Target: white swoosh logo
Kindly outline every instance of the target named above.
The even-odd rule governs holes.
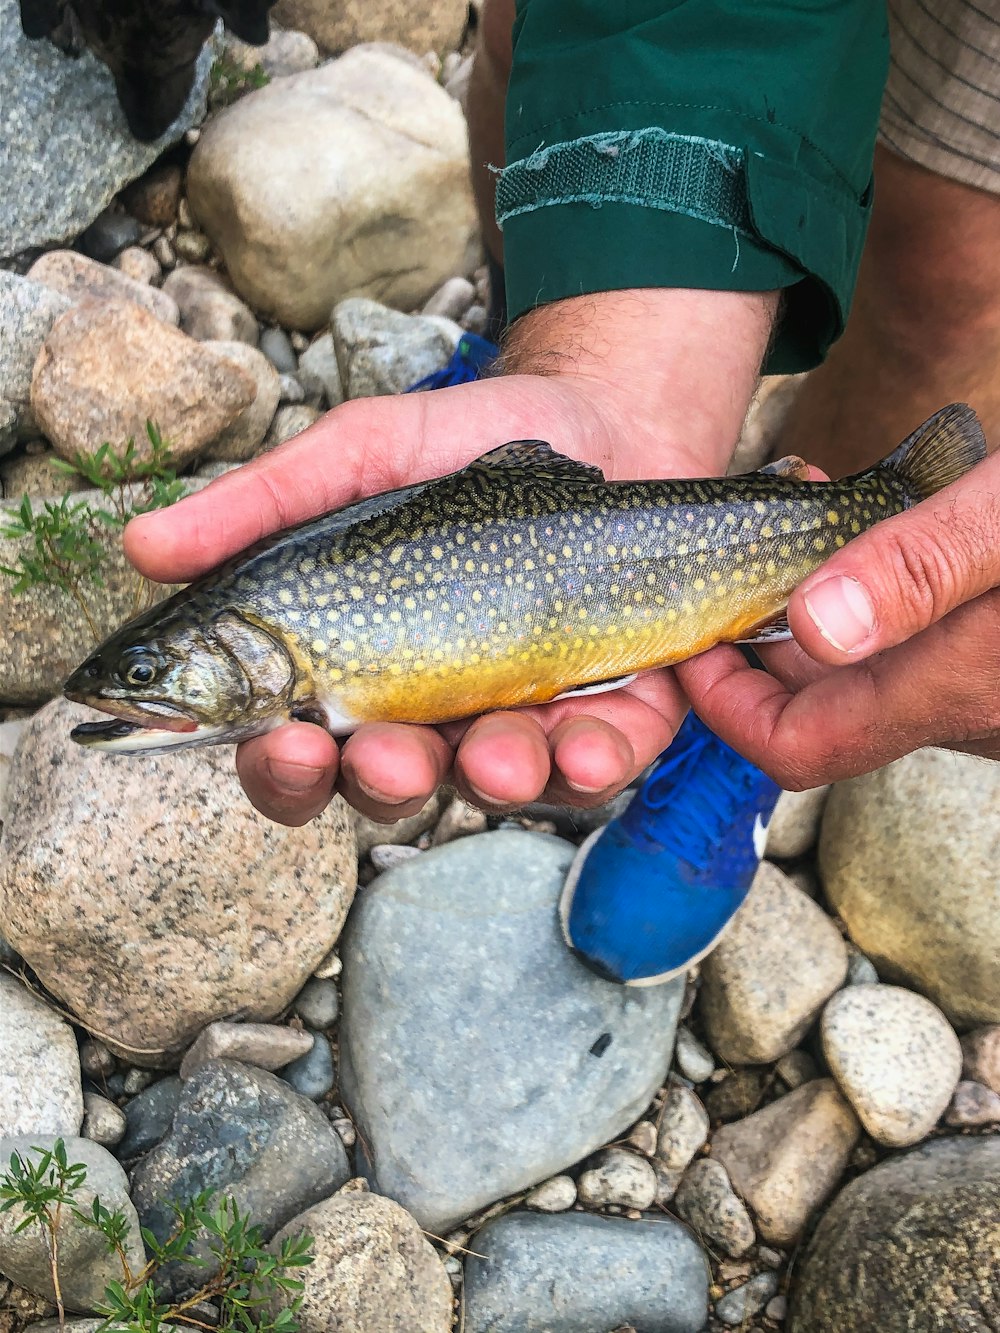
[[[755,818],[752,835],[754,849],[758,859],[763,859],[766,846],[768,829],[770,821],[765,825],[759,812]]]

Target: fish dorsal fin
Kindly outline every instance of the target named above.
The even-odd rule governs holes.
[[[760,474],[782,477],[787,479],[805,481],[809,479],[809,466],[801,457],[790,455],[769,463],[759,469]]]
[[[515,440],[500,445],[469,464],[469,469],[491,470],[509,468],[531,468],[565,480],[603,482],[605,478],[600,468],[578,461],[556,451],[546,442],[539,440]]]
[[[953,403],[930,417],[898,446],[879,466],[900,476],[918,500],[927,498],[958,479],[985,457],[986,447],[982,428],[974,411],[967,404]]]

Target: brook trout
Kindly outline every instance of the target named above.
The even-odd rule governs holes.
[[[235,741],[263,733],[293,718],[313,721],[340,735],[372,720],[432,723],[618,686],[638,672],[679,661],[721,642],[788,637],[780,619],[792,590],[836,550],[881,519],[905,510],[959,477],[986,454],[982,433],[973,411],[957,403],[935,414],[877,467],[839,482],[807,483],[802,460],[790,459],[741,478],[607,483],[597,468],[568,459],[538,440],[507,443],[454,474],[366,499],[267,539],[125,625],[78,667],[64,687],[67,696],[113,715],[116,721],[79,725],[72,734],[79,743],[123,754]]]

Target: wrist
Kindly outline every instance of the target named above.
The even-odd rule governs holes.
[[[693,474],[722,474],[729,463],[756,387],[777,314],[779,292],[751,293],[670,288],[606,292],[577,297],[539,307],[517,320],[506,339],[501,364],[504,373],[558,377],[597,398],[631,439],[635,461],[634,475],[676,474],[679,457]]]

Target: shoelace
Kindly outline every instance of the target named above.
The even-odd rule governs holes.
[[[650,851],[665,852],[698,868],[704,867],[733,822],[734,813],[750,799],[760,782],[760,772],[709,731],[705,730],[695,734],[677,755],[667,751],[647,786],[622,818],[634,840]],[[663,820],[662,812],[674,805],[678,819]]]
[[[407,393],[452,386],[477,380],[491,365],[500,353],[498,347],[475,334],[465,333],[459,341],[447,365],[418,381],[407,389]]]

